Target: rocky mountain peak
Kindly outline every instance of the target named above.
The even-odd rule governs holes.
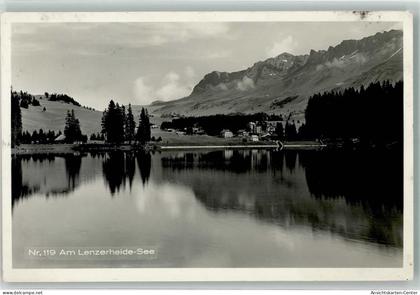
[[[194,88],[190,96],[181,101],[188,106],[187,101],[191,100],[191,104],[195,105],[204,96],[207,102],[198,104],[205,110],[223,108],[232,105],[225,111],[256,111],[252,102],[255,98],[260,100],[258,110],[269,110],[273,100],[278,101],[288,97],[302,97],[289,104],[298,103],[301,108],[305,107],[304,98],[318,91],[354,86],[366,85],[371,82],[388,80],[395,81],[402,79],[402,31],[393,30],[386,32],[380,32],[368,37],[357,40],[344,40],[337,45],[329,47],[325,50],[310,50],[309,54],[303,55],[296,55],[286,52],[281,53],[276,56],[255,63],[246,69],[230,73],[218,71],[209,72]],[[176,102],[165,102],[165,111],[171,109],[171,105],[176,105]],[[241,98],[241,104],[234,98]],[[201,111],[196,106],[193,111]],[[250,98],[249,102],[244,98]],[[283,108],[287,104],[281,104]],[[224,101],[219,103],[215,101]]]

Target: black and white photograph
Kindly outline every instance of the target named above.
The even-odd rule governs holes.
[[[408,280],[413,270],[412,121],[412,17],[408,12],[240,13],[155,12],[124,14],[43,13],[9,14],[2,18],[2,124],[3,264],[5,278],[12,281],[131,280],[336,280]]]

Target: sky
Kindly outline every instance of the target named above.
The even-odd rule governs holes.
[[[201,23],[51,23],[35,24],[15,23],[12,27],[12,85],[15,90],[23,90],[33,94],[54,93],[66,93],[84,105],[103,111],[111,98],[122,104],[137,104],[146,105],[156,100],[168,101],[188,96],[205,74],[215,70],[231,72],[248,68],[258,61],[273,57],[285,52],[293,54],[307,54],[312,50],[325,50],[347,39],[358,39],[384,31],[402,28],[399,23],[382,22],[378,23],[358,22],[301,22],[297,23],[273,22],[255,22],[231,23],[223,22]]]

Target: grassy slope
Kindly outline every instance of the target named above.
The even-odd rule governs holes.
[[[42,128],[44,131],[51,130],[59,131],[60,129],[63,133],[65,122],[65,118],[67,111],[73,109],[77,118],[79,119],[83,133],[88,135],[95,133],[100,132],[101,128],[101,124],[102,112],[90,110],[70,104],[62,103],[64,102],[49,101],[45,99],[40,99],[41,106],[35,107],[30,105],[28,109],[21,108],[22,114],[23,131],[27,130],[31,132]],[[157,137],[162,136],[162,138],[166,135],[171,137],[174,135],[168,134],[163,134],[166,133],[158,129],[153,129],[151,134]],[[171,120],[169,119],[163,119],[159,117],[151,117],[151,123],[159,125],[165,120]],[[136,125],[138,124],[141,107],[133,109]],[[47,108],[45,112],[43,112],[43,107]]]
[[[78,118],[81,124],[82,133],[90,135],[90,134],[100,132],[102,112],[89,110],[70,104],[60,102],[48,101],[43,99],[40,100],[41,106],[37,107],[31,106],[27,109],[21,108],[22,116],[23,130],[32,132],[34,130],[39,130],[41,127],[44,131],[51,130],[59,131],[60,129],[63,133],[65,122],[65,118],[67,111],[73,109],[77,118]],[[47,111],[43,112],[43,107],[45,107]]]

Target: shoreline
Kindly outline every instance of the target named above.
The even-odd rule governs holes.
[[[191,150],[198,149],[196,150],[205,149],[287,149],[317,149],[326,147],[327,145],[314,142],[301,142],[279,143],[279,144],[270,142],[265,144],[227,144],[223,145],[219,144],[191,145],[177,145],[173,144],[165,145],[153,144],[143,147],[139,146],[127,145],[114,146],[98,144],[80,144],[36,144],[22,145],[11,150],[12,155],[39,154],[73,154],[89,152],[106,152],[113,151],[154,150]]]
[[[160,146],[160,149],[165,150],[186,149],[217,149],[221,148],[226,149],[237,148],[241,149],[254,148],[278,148],[281,146],[277,145],[268,144],[266,145],[191,145],[185,146],[181,145],[175,146],[176,145],[168,146]]]
[[[325,144],[289,144],[285,143],[287,144],[283,144],[277,145],[278,144],[254,145],[187,145],[180,145],[160,146],[160,149],[164,150],[191,149],[248,149],[261,149],[268,148],[272,149],[272,148],[284,150],[293,149],[313,149],[324,148],[328,146]]]

